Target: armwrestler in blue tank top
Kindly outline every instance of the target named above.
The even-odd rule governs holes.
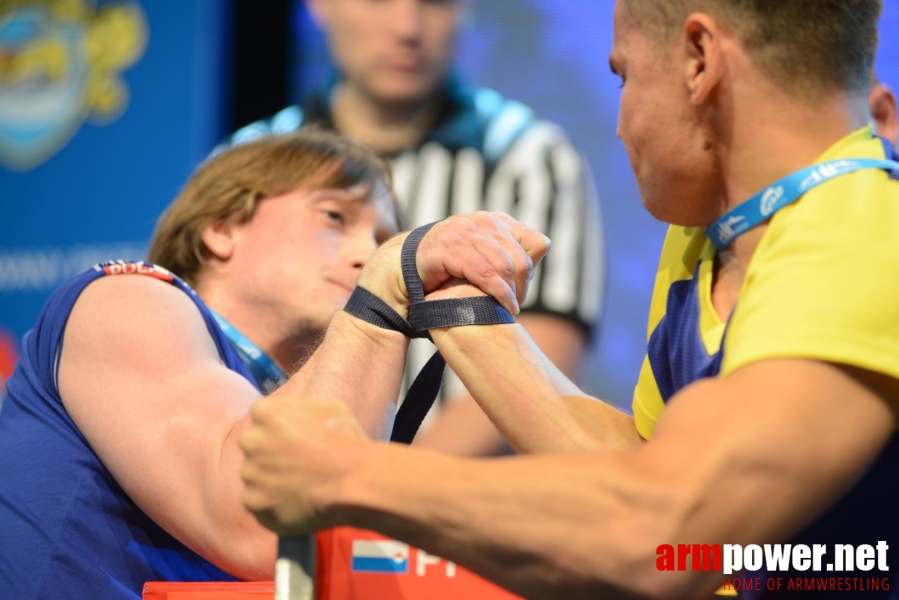
[[[231,581],[235,579],[193,552],[158,526],[130,500],[95,454],[62,405],[56,377],[68,317],[82,290],[101,277],[120,274],[151,276],[176,286],[192,299],[203,318],[224,365],[245,377],[258,389],[258,384],[226,338],[209,309],[188,285],[164,269],[142,263],[111,262],[98,265],[62,285],[47,302],[34,327],[24,338],[21,358],[9,383],[0,419],[0,599],[19,600],[88,598],[133,600],[140,597],[144,581]]]

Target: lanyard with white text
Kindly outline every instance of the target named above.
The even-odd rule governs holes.
[[[286,382],[288,378],[281,368],[253,342],[214,311],[210,311],[224,333],[232,343],[235,349],[254,377],[264,393],[269,394]]]
[[[899,170],[899,162],[875,159],[843,159],[818,164],[798,171],[773,184],[727,213],[706,229],[706,234],[720,252],[731,244],[735,238],[771,217],[775,212],[797,200],[813,188],[842,175],[865,169]]]

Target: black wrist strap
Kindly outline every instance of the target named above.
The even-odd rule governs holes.
[[[423,238],[435,223],[415,229],[405,240],[401,253],[401,264],[404,280],[410,300],[410,317],[408,322],[379,298],[367,290],[357,286],[347,304],[345,310],[354,316],[379,327],[400,332],[411,338],[429,337],[428,329],[457,326],[500,324],[514,323],[513,317],[493,297],[479,297],[425,302],[422,282],[418,274],[416,259],[417,250]],[[445,362],[438,350],[431,358],[413,382],[396,416],[391,441],[409,444],[414,438],[423,420],[433,405],[440,390]]]
[[[378,297],[360,286],[356,286],[344,310],[354,316],[383,329],[393,330],[403,333],[406,337],[413,338],[421,337],[419,333],[401,316],[397,312]]]

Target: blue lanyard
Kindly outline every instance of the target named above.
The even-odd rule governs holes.
[[[727,213],[706,229],[706,234],[720,252],[729,246],[735,238],[771,217],[775,212],[796,201],[811,189],[842,175],[865,169],[899,170],[899,162],[875,159],[843,159],[818,164],[798,171],[773,184]]]
[[[223,332],[232,343],[235,349],[254,377],[265,394],[270,393],[285,383],[288,377],[280,367],[252,341],[234,327],[222,317],[210,309],[210,311]]]

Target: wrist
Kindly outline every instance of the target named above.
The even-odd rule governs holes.
[[[436,328],[430,330],[431,337],[434,342],[443,353],[456,351],[468,355],[474,355],[482,353],[488,346],[493,349],[485,352],[485,356],[489,356],[491,351],[497,351],[501,348],[505,350],[514,346],[521,337],[523,331],[521,325],[514,324],[470,325],[458,327]]]
[[[370,349],[371,352],[378,352],[382,349],[399,345],[404,345],[408,343],[408,338],[401,332],[377,326],[353,315],[345,311],[340,311],[335,315],[329,328],[329,332],[333,331],[343,339],[352,338],[367,338],[369,344],[375,345],[379,349]]]
[[[406,235],[401,235],[393,238],[380,247],[368,260],[359,277],[357,285],[364,288],[379,298],[404,318],[407,318],[410,303],[403,279],[401,267],[401,248]]]

